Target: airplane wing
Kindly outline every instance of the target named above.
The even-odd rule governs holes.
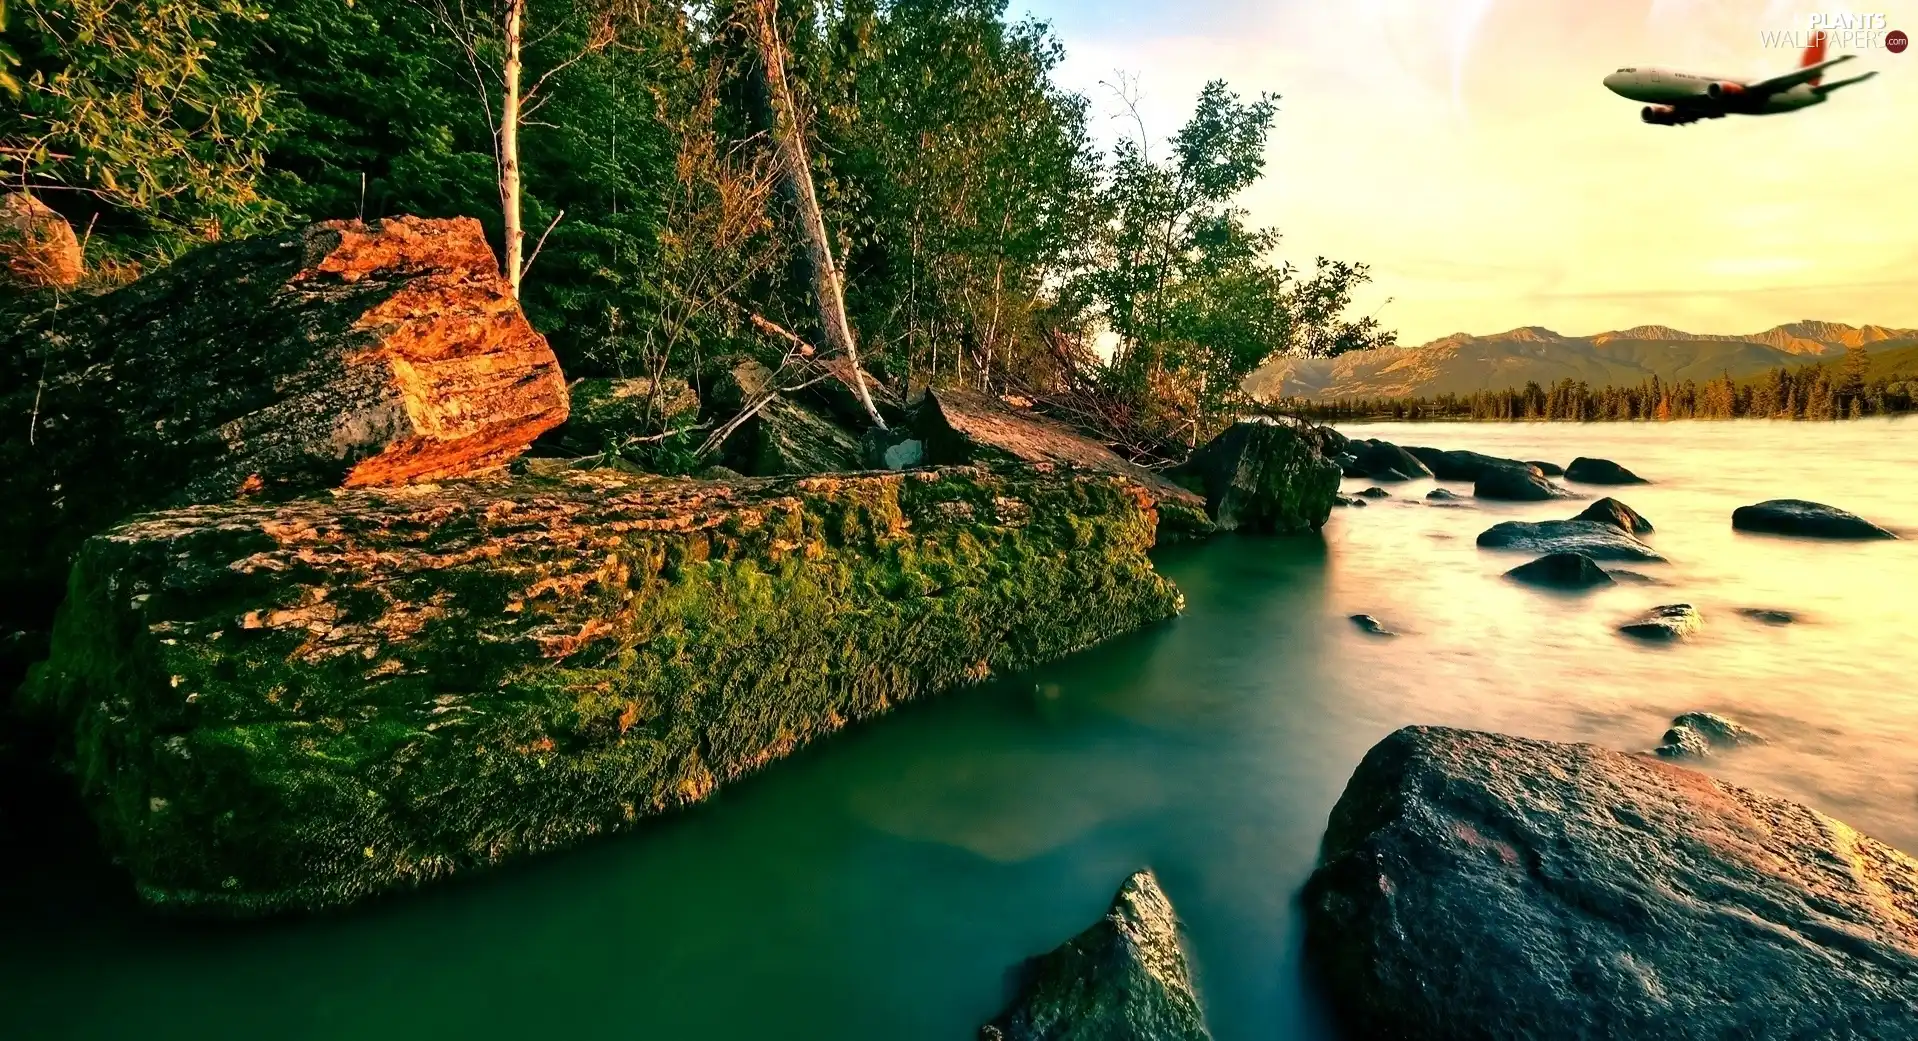
[[[1780,93],[1805,83],[1815,82],[1828,68],[1856,58],[1855,54],[1845,54],[1838,57],[1800,68],[1789,73],[1745,85],[1746,93],[1765,95]]]
[[[1856,77],[1818,85],[1814,89],[1816,93],[1827,94],[1840,88],[1866,81],[1876,76],[1878,71],[1874,70]]]

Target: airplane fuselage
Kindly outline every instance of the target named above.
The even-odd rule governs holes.
[[[1605,77],[1604,85],[1620,96],[1647,104],[1673,106],[1707,103],[1728,113],[1763,115],[1793,111],[1826,102],[1827,95],[1818,91],[1810,84],[1800,84],[1784,91],[1747,99],[1741,81],[1730,78],[1706,76],[1655,68],[1635,68],[1618,71]]]

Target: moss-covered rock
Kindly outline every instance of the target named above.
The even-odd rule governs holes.
[[[696,421],[701,407],[697,394],[685,380],[669,377],[656,381],[646,378],[613,379],[601,378],[576,380],[570,387],[570,413],[566,422],[542,435],[532,448],[535,452],[573,456],[619,452],[631,447],[634,439],[652,437]]]
[[[1338,497],[1340,469],[1322,455],[1311,431],[1261,418],[1236,422],[1193,454],[1192,458],[1171,473],[1203,491],[1210,516],[1220,530],[1241,530],[1265,534],[1299,534],[1323,528]]]
[[[331,906],[624,828],[643,817],[692,802],[817,737],[910,699],[999,672],[1030,667],[1176,612],[1180,595],[1146,559],[1156,523],[1150,496],[1126,479],[1023,468],[955,468],[894,474],[716,483],[584,471],[427,487],[348,491],[320,500],[193,507],[144,517],[88,541],[78,556],[51,653],[23,690],[24,707],[70,731],[73,768],[105,842],[152,904],[238,914]]]

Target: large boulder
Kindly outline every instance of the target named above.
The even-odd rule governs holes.
[[[1843,1038],[1908,1041],[1918,1036],[1918,861],[1804,806],[1734,786],[1658,760],[1596,748],[1440,728],[1412,727],[1390,735],[1366,755],[1330,816],[1318,868],[1305,889],[1307,949],[1352,1037],[1460,1041],[1627,1038],[1643,1041]]]
[[[928,389],[915,414],[914,428],[920,436],[923,463],[949,465],[1003,461],[1044,464],[1127,477],[1149,492],[1169,533],[1182,534],[1211,530],[1204,497],[1158,473],[1132,463],[1064,422],[1027,410],[1015,410],[982,394],[960,389]]]
[[[1179,939],[1178,922],[1172,906],[1151,871],[1139,871],[1125,881],[1104,918],[1058,948],[1024,965],[1019,994],[1010,1007],[980,1031],[981,1041],[1211,1041]]]
[[[1579,457],[1566,467],[1565,476],[1567,480],[1581,483],[1607,485],[1642,484],[1651,483],[1616,463],[1605,459],[1586,457]]]
[[[1896,539],[1895,534],[1856,515],[1835,507],[1803,500],[1781,499],[1738,508],[1733,512],[1732,525],[1737,530],[1774,534],[1832,539]]]
[[[1490,456],[1463,450],[1445,450],[1421,447],[1409,447],[1405,449],[1426,465],[1439,480],[1476,482],[1486,470],[1499,468],[1524,468],[1532,464],[1517,460]]]
[[[1624,504],[1608,499],[1593,504],[1573,519],[1532,522],[1508,521],[1497,524],[1477,536],[1477,545],[1483,548],[1513,550],[1538,554],[1579,553],[1596,560],[1624,560],[1663,561],[1663,557],[1637,538],[1634,531],[1650,531],[1650,524]]]
[[[1350,441],[1350,450],[1355,456],[1353,467],[1363,476],[1382,481],[1410,480],[1432,476],[1431,470],[1414,455],[1397,445],[1383,440],[1374,439]]]
[[[809,362],[791,364],[779,372],[750,357],[735,356],[714,360],[702,374],[702,413],[708,427],[731,430],[720,446],[720,465],[747,476],[807,475],[857,471],[870,468],[858,428],[843,422],[818,398],[803,397],[801,391],[833,381],[830,372]]]
[[[573,470],[548,478],[476,479],[427,488],[356,490],[282,504],[222,504],[146,515],[85,543],[47,660],[23,688],[23,708],[69,735],[71,767],[104,842],[150,904],[236,915],[324,907],[568,845],[691,802],[843,726],[946,688],[1041,664],[1178,611],[1180,596],[1146,558],[1156,530],[1149,497],[1123,477],[1014,467],[713,483]]]
[[[1512,466],[1487,466],[1478,471],[1473,493],[1477,498],[1507,501],[1542,501],[1570,497],[1570,493],[1549,481],[1540,471],[1528,465]]]
[[[66,583],[69,561],[81,540],[138,511],[256,496],[277,497],[320,489],[392,485],[457,477],[502,465],[568,415],[568,394],[555,357],[509,291],[477,221],[397,218],[368,224],[332,221],[289,233],[212,245],[109,295],[72,300],[0,335],[0,500],[0,626],[43,627]]]
[[[1260,418],[1239,420],[1193,454],[1189,460],[1171,472],[1174,478],[1189,481],[1204,493],[1208,512],[1219,529],[1271,534],[1298,534],[1322,528],[1338,498],[1339,469],[1321,454],[1299,427]]]
[[[67,221],[35,196],[23,191],[13,191],[0,198],[0,288],[18,290],[63,289],[75,286],[85,274],[81,245]]]

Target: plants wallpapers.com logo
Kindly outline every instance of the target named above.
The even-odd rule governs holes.
[[[1803,28],[1761,30],[1761,44],[1768,48],[1804,50],[1822,41],[1827,46],[1841,50],[1884,50],[1893,54],[1903,53],[1909,47],[1909,36],[1904,30],[1891,28],[1886,13],[1812,13],[1804,16]]]

